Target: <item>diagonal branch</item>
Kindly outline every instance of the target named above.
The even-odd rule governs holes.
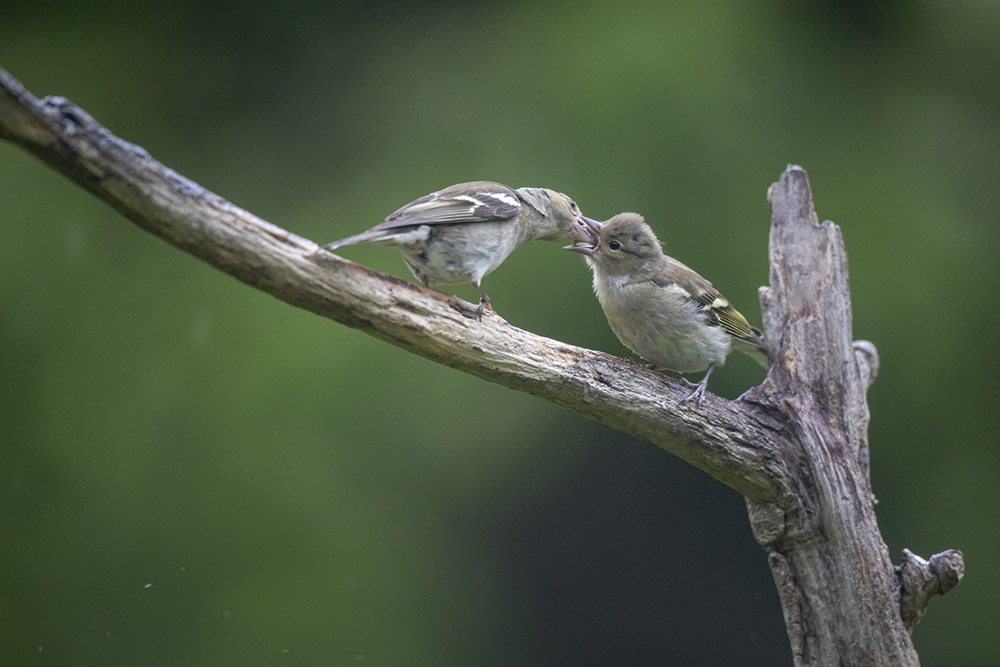
[[[494,314],[477,322],[474,309],[463,301],[366,268],[319,249],[316,244],[262,220],[159,163],[142,148],[118,138],[81,109],[62,97],[37,99],[0,68],[0,137],[18,144],[115,208],[142,228],[240,280],[290,304],[334,320],[436,362],[548,400],[600,422],[653,443],[691,463],[750,498],[765,500],[778,493],[774,460],[764,445],[782,425],[759,406],[710,397],[700,410],[677,403],[688,391],[677,381],[620,358],[555,341],[516,328]]]

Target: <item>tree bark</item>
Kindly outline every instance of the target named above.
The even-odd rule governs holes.
[[[678,401],[690,391],[680,382],[623,359],[544,338],[519,329],[493,314],[478,322],[472,304],[351,263],[236,206],[157,162],[144,150],[113,135],[81,109],[63,98],[36,99],[0,68],[0,137],[22,146],[150,232],[244,282],[278,298],[445,365],[549,400],[670,451],[745,495],[755,537],[766,551],[780,597],[796,665],[918,665],[909,634],[933,594],[943,594],[962,578],[962,552],[950,550],[925,561],[905,550],[902,566],[894,568],[878,531],[869,479],[866,390],[878,373],[878,355],[872,343],[852,340],[847,260],[839,228],[831,222],[818,223],[805,170],[790,165],[768,192],[773,211],[770,240],[770,286],[761,288],[763,320],[773,359],[766,381],[735,402],[708,395],[702,407]]]

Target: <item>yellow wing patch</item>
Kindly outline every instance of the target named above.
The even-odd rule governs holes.
[[[699,309],[706,314],[711,324],[720,326],[731,336],[752,342],[757,343],[760,335],[747,321],[744,316],[735,309],[725,298],[718,294],[704,293],[692,299],[699,305]]]

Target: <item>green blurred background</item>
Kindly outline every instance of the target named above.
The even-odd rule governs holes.
[[[789,665],[789,648],[764,552],[753,542],[741,497],[670,455],[548,404],[425,361],[257,292],[151,237],[20,149],[0,143],[0,596],[0,661],[4,664]],[[420,195],[459,181],[483,179],[564,190],[596,219],[627,209],[644,213],[675,255],[704,273],[758,325],[757,287],[767,282],[768,187],[791,161],[807,167],[819,215],[841,225],[850,257],[855,336],[877,343],[883,371],[870,393],[873,472],[880,526],[895,561],[904,546],[926,557],[951,546],[965,550],[967,581],[933,605],[913,636],[925,666],[1000,663],[998,595],[998,354],[983,346],[1000,328],[996,306],[1000,149],[1000,5],[990,1],[606,3],[302,3],[286,6],[225,2],[44,3],[6,0],[0,21],[0,63],[37,95],[65,95],[162,162],[278,225],[322,243],[356,232]],[[567,342],[626,355],[604,321],[580,257],[536,242],[521,250],[484,282],[499,312],[517,326]],[[753,363],[736,355],[712,380],[712,390],[732,399],[763,378]],[[342,254],[379,270],[411,278],[396,250],[354,246]],[[471,287],[444,290],[474,300]]]

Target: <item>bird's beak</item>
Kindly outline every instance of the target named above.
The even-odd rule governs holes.
[[[596,235],[600,230],[602,226],[600,222],[586,217],[584,216],[580,216],[584,224],[589,230],[591,233]]]
[[[600,229],[600,222],[581,216],[580,219],[574,222],[573,227],[573,244],[569,246],[565,246],[564,249],[580,253],[589,256],[593,254],[596,248],[597,242],[597,238],[596,234]]]
[[[562,248],[571,251],[577,252],[586,256],[592,256],[595,250],[595,246],[591,244],[583,244],[575,243],[569,246],[565,246]]]

